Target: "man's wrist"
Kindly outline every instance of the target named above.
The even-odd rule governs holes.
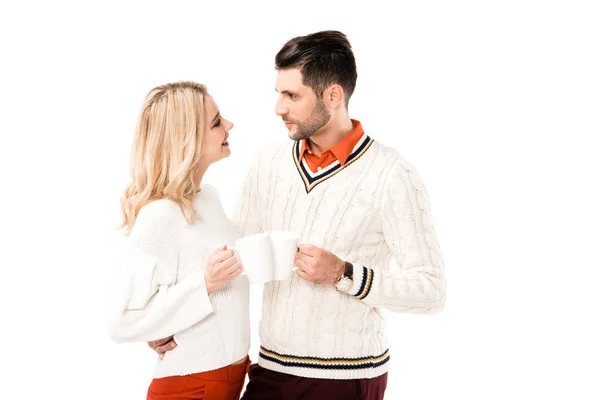
[[[353,275],[354,269],[353,264],[352,264],[348,262],[344,262],[344,271],[343,275],[349,278],[349,279],[353,279]]]
[[[353,283],[353,271],[354,269],[352,264],[348,262],[344,262],[344,266],[343,267],[342,272],[337,279],[334,285],[337,290],[344,293],[348,293],[352,289]]]
[[[332,282],[334,286],[342,276],[344,275],[345,271],[345,262],[342,260],[338,258],[338,260],[336,264],[336,266],[332,274],[332,281],[329,282]]]

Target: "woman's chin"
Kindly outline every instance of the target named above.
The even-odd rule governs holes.
[[[222,146],[221,153],[221,159],[224,158],[229,157],[231,153],[231,151],[229,147],[227,146]]]

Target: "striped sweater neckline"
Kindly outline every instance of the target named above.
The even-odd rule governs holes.
[[[297,169],[304,184],[307,194],[319,184],[332,177],[349,166],[361,157],[370,147],[373,143],[375,141],[366,134],[364,134],[355,146],[351,154],[342,166],[338,159],[328,166],[316,172],[312,172],[304,158],[300,162],[300,157],[301,141],[296,141],[292,147],[292,154]]]

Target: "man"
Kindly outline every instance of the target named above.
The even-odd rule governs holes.
[[[278,99],[275,112],[283,119],[292,141],[280,146],[264,149],[248,173],[233,219],[243,236],[273,230],[285,230],[299,233],[304,244],[299,247],[295,264],[299,268],[291,280],[270,282],[265,285],[259,335],[261,342],[258,363],[252,366],[243,399],[382,399],[385,391],[390,358],[379,308],[400,312],[434,312],[443,309],[446,294],[444,267],[432,221],[426,192],[416,172],[396,151],[379,143],[364,132],[360,122],[349,117],[348,104],[355,87],[357,75],[353,52],[345,35],[336,31],[325,31],[290,39],[276,55]],[[149,344],[161,354],[176,344],[160,341]],[[389,267],[392,255],[400,267],[399,271],[391,271]]]

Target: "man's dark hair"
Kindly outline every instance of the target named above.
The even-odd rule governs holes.
[[[318,32],[304,36],[295,37],[287,42],[277,54],[275,60],[276,70],[299,68],[303,77],[303,84],[312,88],[318,98],[321,98],[326,88],[333,84],[339,84],[343,88],[345,96],[345,104],[347,109],[349,100],[356,86],[357,74],[355,59],[351,46],[345,34],[331,30]]]

